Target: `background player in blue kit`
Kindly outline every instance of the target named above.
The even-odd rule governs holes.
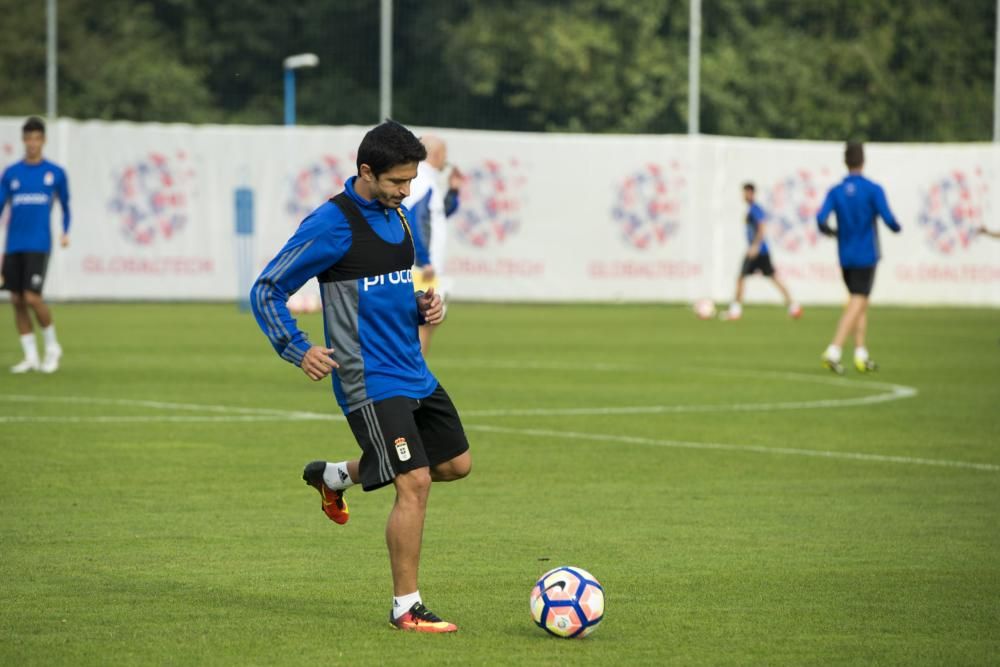
[[[362,451],[361,459],[332,463],[317,460],[307,465],[302,478],[320,492],[324,512],[336,523],[346,523],[350,515],[342,492],[357,482],[367,491],[393,484],[397,494],[385,528],[395,595],[389,621],[395,628],[420,632],[454,632],[457,626],[440,619],[424,606],[417,585],[424,519],[431,481],[452,481],[468,476],[472,463],[462,423],[450,398],[427,367],[420,350],[418,327],[422,322],[437,324],[443,316],[441,298],[432,290],[414,293],[412,275],[415,251],[403,201],[426,151],[417,138],[404,126],[389,120],[366,133],[357,154],[358,173],[345,183],[344,191],[311,213],[259,277],[251,290],[251,304],[257,322],[281,357],[298,366],[314,381],[332,374],[333,391]],[[311,345],[286,308],[288,297],[314,276],[321,285],[326,342],[323,346]]]
[[[845,373],[841,361],[841,350],[848,336],[853,333],[855,341],[854,360],[856,369],[862,373],[877,370],[877,365],[870,357],[866,347],[867,315],[870,293],[873,286],[876,266],[880,258],[877,218],[881,217],[887,226],[896,234],[902,230],[889,208],[883,188],[860,174],[864,164],[863,144],[850,142],[846,146],[844,159],[850,173],[845,179],[829,191],[817,216],[819,230],[827,236],[837,235],[838,252],[843,278],[850,295],[835,332],[834,338],[821,357],[823,365],[839,375]],[[834,231],[827,223],[831,211],[837,217],[837,227]]]
[[[743,185],[743,197],[748,206],[746,217],[746,232],[748,247],[741,266],[734,297],[723,319],[736,320],[742,316],[742,303],[744,291],[745,278],[758,272],[771,280],[780,292],[790,317],[797,318],[801,317],[802,311],[801,306],[793,300],[788,289],[775,273],[765,235],[765,225],[766,215],[764,211],[755,201],[755,185],[748,182]]]
[[[41,297],[52,243],[51,228],[51,209],[55,198],[59,199],[62,211],[61,247],[68,247],[70,220],[68,181],[64,169],[42,157],[42,151],[45,141],[45,124],[39,117],[29,117],[22,127],[22,137],[25,148],[24,159],[8,167],[0,178],[0,213],[8,203],[11,209],[2,269],[3,289],[10,291],[16,325],[25,358],[10,369],[14,374],[38,370],[47,373],[57,371],[62,354],[49,308]],[[42,330],[45,347],[44,359],[40,360],[31,316],[32,312]]]

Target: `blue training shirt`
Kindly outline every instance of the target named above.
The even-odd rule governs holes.
[[[766,217],[764,210],[755,202],[750,202],[746,218],[746,233],[748,243],[752,243],[757,234],[758,228],[764,221]],[[767,255],[769,251],[766,240],[762,240],[759,253],[762,255]]]
[[[438,385],[421,355],[418,328],[421,318],[417,308],[410,269],[408,264],[396,271],[334,282],[321,282],[326,346],[336,348],[332,358],[341,366],[332,373],[333,389],[338,402],[345,414],[372,402],[396,396],[420,399],[430,395]],[[354,244],[351,224],[335,203],[328,201],[310,214],[258,278],[251,290],[251,306],[258,324],[281,357],[299,367],[311,344],[287,309],[287,299],[308,280],[325,272],[346,256]],[[387,209],[378,202],[364,199],[354,190],[355,176],[345,183],[345,193],[357,206],[376,237],[387,244],[409,244],[405,221],[395,209]]]
[[[11,213],[5,248],[6,253],[27,252],[50,253],[52,244],[51,227],[51,210],[55,197],[60,201],[62,212],[62,226],[64,233],[68,233],[71,219],[69,204],[68,182],[64,169],[45,159],[36,164],[29,164],[23,160],[8,167],[0,178],[0,213],[9,201],[11,208]]]
[[[860,174],[850,174],[842,182],[830,189],[817,216],[818,227],[825,233],[829,232],[827,220],[831,212],[836,213],[839,260],[842,268],[866,268],[875,266],[880,258],[880,251],[877,227],[877,217],[881,217],[887,226],[894,232],[899,232],[901,228],[890,210],[882,187]]]

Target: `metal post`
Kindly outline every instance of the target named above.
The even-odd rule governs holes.
[[[380,121],[391,117],[392,109],[392,0],[381,0],[380,61]]]
[[[57,112],[57,0],[47,0],[47,56],[46,79],[47,103],[47,116],[51,119],[55,119]]]
[[[994,48],[995,52],[994,105],[993,130],[993,142],[1000,142],[1000,0],[997,0],[997,7],[996,32]]]
[[[295,80],[295,69],[286,67],[284,71],[284,125],[295,125],[296,121],[296,103]]]
[[[699,135],[700,97],[700,51],[701,29],[701,0],[690,0],[689,53],[689,80],[688,103],[688,135]]]

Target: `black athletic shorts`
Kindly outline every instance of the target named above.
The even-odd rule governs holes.
[[[858,268],[842,268],[842,273],[844,281],[850,294],[857,295],[869,296],[873,287],[875,272],[875,266],[870,267]]]
[[[741,276],[747,276],[759,271],[765,276],[769,277],[773,276],[775,272],[769,254],[765,253],[759,253],[757,257],[752,259],[748,256],[745,257],[742,265],[741,272]]]
[[[45,280],[49,254],[34,252],[15,252],[5,254],[3,258],[2,274],[3,282],[2,289],[14,292],[30,291],[41,294]]]
[[[468,450],[469,446],[458,413],[444,388],[439,384],[429,396],[419,400],[406,397],[393,397],[366,405],[348,414],[347,420],[362,451],[360,462],[361,485],[366,492],[391,484],[396,475],[422,467],[433,466],[446,462]]]

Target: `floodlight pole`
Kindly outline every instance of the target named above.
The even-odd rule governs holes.
[[[1000,0],[997,0],[997,7],[996,30],[994,48],[995,52],[994,104],[993,129],[993,142],[996,143],[1000,142]]]
[[[285,58],[283,63],[284,69],[284,125],[296,125],[296,101],[295,78],[295,70],[304,67],[316,67],[319,63],[318,55],[311,53],[302,53]]]
[[[47,51],[46,74],[47,112],[48,118],[55,119],[57,111],[57,0],[47,0]]]
[[[391,117],[392,107],[392,0],[381,0],[380,52],[380,121]]]
[[[689,80],[688,103],[688,135],[699,135],[700,97],[700,52],[701,30],[701,0],[690,0],[689,43]]]

